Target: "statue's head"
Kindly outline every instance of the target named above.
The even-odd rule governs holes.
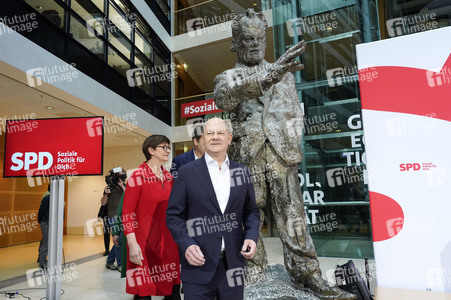
[[[248,9],[246,14],[237,15],[232,22],[232,44],[230,50],[237,53],[238,57],[238,62],[248,66],[252,66],[260,63],[264,59],[266,44],[266,29],[268,25],[263,13],[259,12],[257,13],[252,9]]]

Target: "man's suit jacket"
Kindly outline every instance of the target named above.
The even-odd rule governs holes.
[[[240,253],[245,239],[253,239],[257,244],[260,222],[260,213],[255,200],[254,190],[249,171],[245,166],[230,160],[231,187],[228,203],[223,215],[220,209],[209,173],[204,155],[203,157],[180,168],[172,189],[167,210],[166,222],[174,240],[178,245],[181,257],[181,280],[201,284],[207,284],[212,278],[216,270],[219,261],[223,236],[225,243],[226,260],[229,269],[245,267],[245,259]],[[195,244],[199,246],[204,255],[205,261],[204,266],[190,266],[185,257],[185,253],[188,247]]]
[[[180,154],[173,158],[170,170],[171,175],[175,178],[179,177],[178,176],[178,169],[182,166],[190,162],[195,160],[194,147],[193,149],[187,152]]]

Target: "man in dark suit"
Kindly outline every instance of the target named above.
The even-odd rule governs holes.
[[[195,127],[192,133],[192,140],[194,144],[194,148],[187,152],[180,154],[175,157],[172,162],[170,172],[174,178],[178,178],[178,169],[182,166],[203,156],[205,152],[205,146],[203,136],[203,125],[198,125],[200,126]]]
[[[259,232],[260,216],[249,171],[245,166],[228,159],[226,151],[232,140],[232,131],[222,119],[214,118],[206,122],[204,128],[204,133],[206,153],[203,157],[180,168],[178,176],[173,185],[168,205],[166,223],[181,253],[181,277],[184,287],[185,300],[199,300],[228,299],[238,300],[243,298],[246,259],[252,259],[257,249],[257,243]]]

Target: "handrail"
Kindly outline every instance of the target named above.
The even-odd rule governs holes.
[[[177,10],[174,10],[174,14],[179,12],[182,11],[193,8],[194,7],[198,6],[211,2],[215,1],[213,0],[209,0],[205,1],[201,3],[196,4],[188,7]]]
[[[213,90],[212,92],[201,94],[195,95],[184,97],[179,98],[175,98],[174,101],[183,100],[191,98],[199,97],[207,95],[213,94]]]

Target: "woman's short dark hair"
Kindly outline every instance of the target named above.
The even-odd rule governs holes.
[[[145,154],[146,161],[149,161],[152,157],[148,150],[149,146],[150,147],[154,149],[159,145],[162,144],[166,144],[170,145],[170,141],[166,136],[162,135],[152,135],[148,137],[147,137],[145,141],[143,142],[142,149],[144,156]]]

